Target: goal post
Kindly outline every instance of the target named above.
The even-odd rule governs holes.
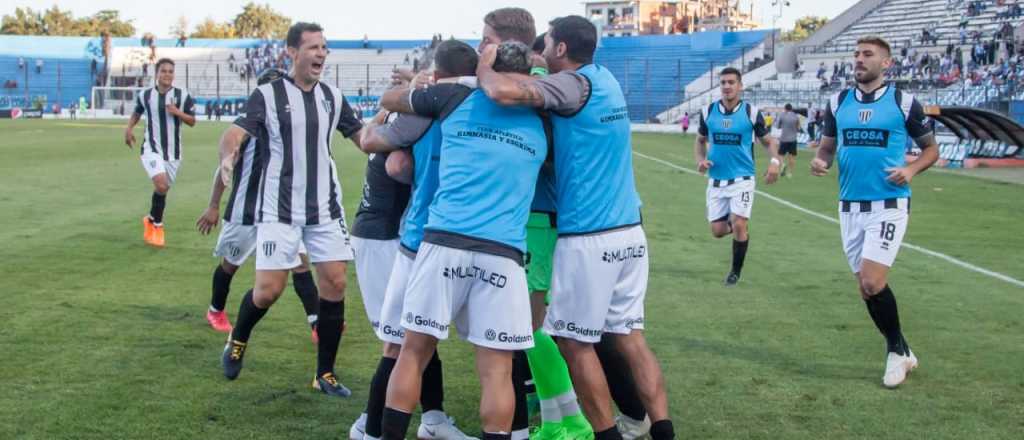
[[[92,88],[91,98],[92,108],[96,110],[109,110],[117,115],[129,115],[134,109],[135,101],[138,94],[145,90],[145,87],[126,87],[104,86],[96,86]]]

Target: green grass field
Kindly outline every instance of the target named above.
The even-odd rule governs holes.
[[[168,247],[157,251],[142,244],[140,218],[147,212],[151,188],[135,152],[124,148],[121,121],[73,122],[0,120],[0,292],[0,438],[341,438],[364,407],[368,383],[379,356],[379,345],[365,318],[353,269],[347,303],[349,329],[343,340],[337,371],[355,395],[349,400],[331,400],[308,389],[316,358],[301,308],[290,288],[254,333],[242,377],[231,383],[222,378],[218,360],[225,336],[209,329],[203,318],[209,300],[215,236],[199,236],[192,226],[207,201],[219,136],[226,124],[205,123],[185,131],[185,160],[169,198],[166,218]],[[904,248],[891,275],[907,337],[922,365],[897,392],[880,387],[885,348],[858,295],[840,246],[838,226],[762,197],[757,199],[751,226],[752,241],[743,280],[736,289],[722,288],[730,257],[730,242],[711,239],[704,217],[704,180],[644,158],[634,157],[652,260],[646,332],[667,376],[671,408],[679,438],[837,439],[842,438],[1019,439],[1024,429],[1024,288]],[[943,173],[926,174],[914,180],[914,211],[906,241],[1018,279],[1024,279],[1022,219],[1024,186]],[[469,434],[479,432],[476,403],[479,391],[468,345],[456,339],[442,344],[449,412]],[[816,179],[804,171],[810,155],[802,150],[797,177],[758,189],[835,218],[835,177]],[[634,151],[692,168],[692,137],[636,134]],[[349,221],[359,200],[365,157],[339,136],[335,146]],[[228,310],[233,321],[241,295],[252,283],[251,263],[236,275]]]

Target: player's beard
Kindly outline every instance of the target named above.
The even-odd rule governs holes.
[[[862,84],[867,84],[877,80],[881,73],[873,72],[868,70],[864,70],[862,74],[858,76],[856,71],[854,76],[857,83]]]

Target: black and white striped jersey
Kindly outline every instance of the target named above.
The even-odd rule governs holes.
[[[153,153],[160,155],[165,161],[180,160],[182,147],[181,136],[182,120],[166,111],[167,104],[173,104],[185,113],[194,116],[194,101],[187,91],[174,86],[165,93],[160,93],[157,88],[153,87],[140,92],[136,98],[135,114],[145,117],[146,126],[144,138],[140,154]]]
[[[257,222],[266,223],[274,222],[298,225],[313,225],[324,224],[343,218],[341,189],[330,146],[333,130],[337,129],[346,137],[353,136],[362,128],[362,124],[338,89],[319,81],[308,93],[299,88],[289,76],[260,86],[252,93],[246,105],[246,114],[236,120],[235,124],[242,128],[252,137],[266,140],[267,153],[260,182]]]
[[[266,136],[257,137],[247,137],[242,143],[232,176],[232,186],[229,199],[223,216],[224,221],[249,226],[256,224],[260,182],[264,171],[265,162],[268,152]]]

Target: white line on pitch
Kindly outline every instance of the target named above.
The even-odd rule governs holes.
[[[1024,281],[1019,280],[1010,276],[971,264],[948,255],[919,246],[904,242],[903,246],[930,256],[944,260],[955,265],[1020,287],[1024,287]],[[770,194],[755,189],[756,194],[774,201],[783,205],[804,213],[832,223],[839,223],[838,219],[810,210]],[[693,175],[702,176],[699,172],[658,158],[634,151],[633,153],[638,156]]]

